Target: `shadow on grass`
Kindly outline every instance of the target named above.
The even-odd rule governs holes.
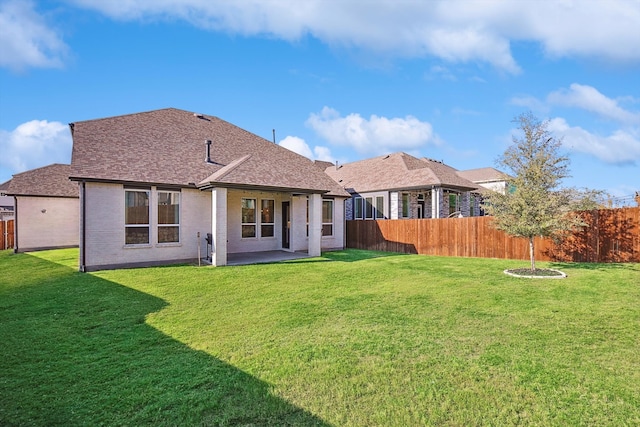
[[[145,316],[166,306],[163,300],[88,274],[78,273],[69,267],[25,254],[17,254],[10,259],[0,256],[1,269],[26,269],[13,271],[9,281],[0,283],[0,418],[0,425],[305,425],[327,426],[324,421],[272,394],[268,384],[204,352],[193,350],[145,323]]]

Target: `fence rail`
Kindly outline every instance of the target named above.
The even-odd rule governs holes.
[[[362,221],[364,220],[347,221],[347,248],[353,248],[430,255],[515,259],[529,260],[529,247],[527,239],[513,237],[491,227],[492,217],[471,217],[469,218],[382,220]],[[535,238],[535,260],[548,261],[598,262],[640,262],[640,207],[581,212],[580,214],[588,226],[580,230],[567,234],[557,241],[547,238]]]
[[[9,220],[5,221],[0,221],[0,250],[10,249],[14,247],[14,220]]]

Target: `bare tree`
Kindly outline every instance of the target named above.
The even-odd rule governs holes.
[[[511,235],[528,239],[531,264],[531,270],[535,271],[535,254],[534,237],[550,237],[560,231],[568,230],[584,224],[577,215],[571,214],[572,210],[580,205],[584,206],[584,199],[576,196],[576,191],[561,188],[561,181],[569,175],[569,158],[559,153],[563,141],[553,136],[548,129],[549,121],[540,121],[530,111],[517,116],[513,121],[519,125],[520,135],[513,137],[513,143],[496,162],[511,176],[507,181],[506,191],[502,193],[493,193],[487,196],[483,204],[485,211],[494,217],[494,227]]]

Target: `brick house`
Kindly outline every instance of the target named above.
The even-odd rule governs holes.
[[[319,256],[323,250],[344,248],[344,202],[350,195],[308,159],[216,117],[169,108],[160,110],[70,123],[73,142],[71,179],[79,184],[80,191],[80,271],[87,271],[125,266],[157,265],[195,260],[209,250],[205,236],[210,233],[211,263],[216,266],[226,265],[228,254],[279,250],[304,252],[311,256]]]
[[[459,175],[457,170],[439,161],[425,158],[418,158],[402,152],[391,154],[340,165],[334,165],[323,162],[317,163],[323,170],[350,193],[351,197],[347,202],[345,215],[348,220],[369,219],[436,218],[444,218],[450,216],[475,216],[480,215],[478,190],[479,186]]]

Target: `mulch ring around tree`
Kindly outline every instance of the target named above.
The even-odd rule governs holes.
[[[532,270],[528,268],[521,268],[517,269],[512,269],[504,270],[505,274],[515,277],[524,278],[530,278],[553,279],[562,279],[567,277],[567,275],[559,270],[551,269],[538,269]]]

